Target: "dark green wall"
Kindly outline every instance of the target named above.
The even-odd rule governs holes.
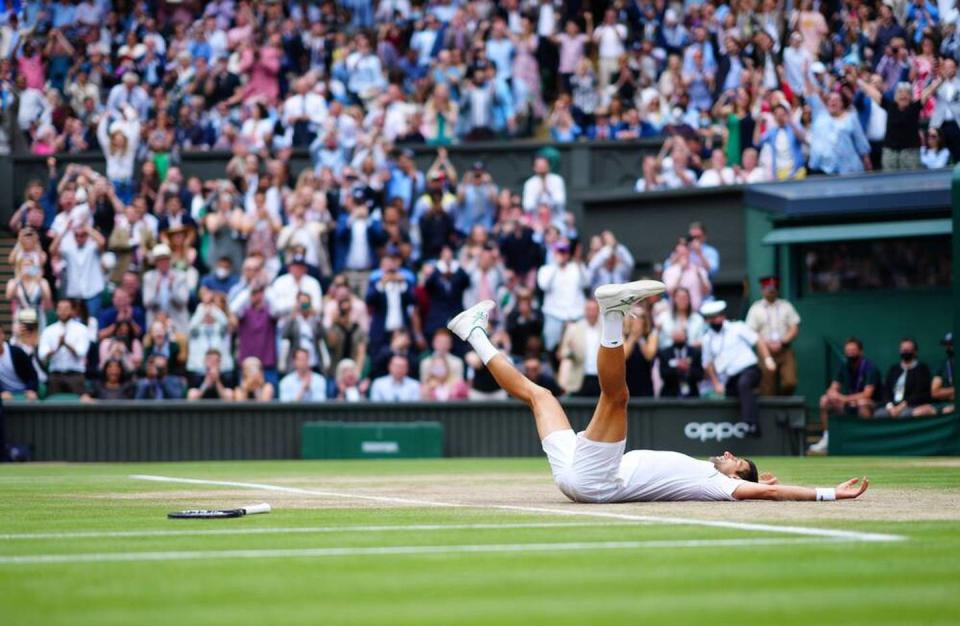
[[[813,405],[825,389],[826,371],[826,342],[830,341],[839,346],[850,335],[858,336],[864,343],[866,355],[878,365],[882,372],[898,360],[898,343],[903,336],[913,336],[920,343],[920,358],[935,369],[944,355],[938,343],[952,322],[951,298],[948,290],[935,291],[829,294],[802,297],[793,301],[802,319],[800,335],[795,343],[799,368],[800,383],[797,394],[807,397],[808,404]]]

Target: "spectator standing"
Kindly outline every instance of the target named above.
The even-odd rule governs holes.
[[[338,290],[336,304],[336,311],[329,323],[324,323],[326,330],[326,341],[330,356],[330,361],[334,368],[345,359],[350,359],[361,372],[366,363],[368,342],[366,329],[354,318],[353,300],[350,293],[345,287]],[[335,380],[337,378],[335,369]]]
[[[617,73],[620,59],[625,53],[625,44],[628,33],[626,25],[619,23],[616,9],[609,8],[604,11],[603,23],[592,30],[592,40],[597,45],[598,55],[599,88],[602,92],[610,84],[612,75]],[[587,12],[588,20],[592,22],[592,14]]]
[[[582,317],[586,300],[583,292],[589,285],[589,274],[581,261],[572,259],[571,247],[568,241],[561,241],[554,245],[554,258],[552,262],[544,265],[537,271],[537,284],[544,295],[542,310],[544,318],[543,336],[545,347],[548,351],[553,351],[559,344],[565,323],[577,321]]]
[[[405,357],[398,355],[391,358],[387,374],[374,380],[370,389],[370,401],[389,402],[413,402],[421,400],[420,383],[408,376],[409,368],[409,362]]]
[[[943,143],[950,151],[951,159],[955,162],[960,161],[960,109],[960,79],[957,75],[957,61],[949,56],[940,60],[940,76],[934,81],[936,100],[934,111],[930,121],[930,128],[939,130]]]
[[[267,291],[266,295],[271,309],[277,317],[281,319],[298,314],[300,303],[300,294],[306,294],[309,298],[311,307],[317,307],[317,312],[322,302],[322,289],[318,280],[307,273],[308,269],[306,258],[302,255],[295,255],[288,261],[288,272],[277,277]]]
[[[539,206],[544,205],[550,207],[551,215],[556,219],[561,218],[566,210],[566,192],[565,181],[560,175],[550,172],[549,161],[544,157],[538,157],[534,160],[533,167],[534,174],[524,183],[522,199],[523,209],[528,213],[533,213]]]
[[[706,303],[699,311],[709,325],[703,343],[702,357],[704,369],[717,396],[738,397],[741,408],[741,420],[749,426],[750,436],[760,436],[756,388],[761,380],[757,356],[754,352],[754,345],[762,358],[765,367],[772,370],[776,366],[763,341],[759,341],[758,335],[744,323],[728,321],[725,316],[726,302],[719,300]]]
[[[590,287],[591,291],[604,284],[617,284],[629,281],[635,265],[635,260],[627,247],[619,242],[611,231],[604,231],[601,235],[602,246],[590,259],[588,265],[590,276]]]
[[[786,104],[781,102],[774,106],[772,118],[768,124],[767,129],[757,142],[761,149],[766,149],[770,165],[771,176],[775,180],[786,180],[801,179],[805,177],[806,171],[804,165],[803,143],[807,135],[803,128],[791,116]],[[759,132],[760,125],[756,126]]]
[[[659,351],[658,359],[660,376],[663,383],[660,393],[660,397],[693,398],[699,398],[699,387],[704,377],[702,362],[702,353],[700,347],[688,345],[686,332],[682,326],[676,326],[672,333],[670,346]]]
[[[779,280],[773,276],[765,276],[760,279],[762,298],[751,305],[746,318],[746,323],[764,342],[776,365],[774,370],[764,368],[761,372],[760,394],[767,396],[781,395],[786,396],[793,395],[797,385],[797,370],[795,354],[792,345],[798,334],[801,319],[790,302],[779,297]]]
[[[99,349],[99,361],[101,370],[108,361],[118,361],[124,369],[124,377],[139,370],[143,361],[143,346],[139,338],[135,336],[132,321],[124,320],[115,323],[112,331],[109,336],[100,340]]]
[[[58,322],[48,325],[41,335],[38,353],[40,361],[45,364],[48,373],[47,390],[48,395],[60,393],[84,394],[86,390],[84,376],[87,365],[87,354],[89,347],[89,334],[86,326],[74,319],[72,302],[63,297],[57,302],[56,313]]]
[[[945,358],[933,377],[931,388],[931,397],[943,414],[953,413],[955,406],[955,384],[954,371],[955,367],[952,332],[948,332],[940,342],[945,349]]]
[[[236,299],[230,302],[230,312],[236,319],[237,359],[244,363],[250,357],[256,357],[263,371],[264,379],[274,385],[278,384],[276,339],[277,331],[277,320],[265,295],[266,287],[265,281],[261,279],[254,283]]]
[[[887,125],[882,151],[882,170],[920,170],[920,151],[921,143],[919,122],[923,103],[936,88],[936,83],[932,83],[918,99],[914,99],[912,85],[906,81],[897,83],[893,98],[881,94],[873,85],[861,80],[858,86],[876,103],[882,106],[887,113]]]
[[[809,447],[808,454],[826,454],[829,443],[829,418],[831,414],[856,415],[863,418],[873,417],[874,408],[881,385],[879,372],[871,361],[864,356],[862,343],[857,337],[850,337],[843,343],[844,361],[825,393],[819,400],[820,419],[823,430],[821,439]]]
[[[599,397],[600,391],[596,357],[600,344],[601,329],[599,305],[592,299],[586,301],[582,318],[566,326],[558,351],[560,365],[558,371],[558,384],[569,394],[585,397]]]
[[[423,321],[423,331],[426,336],[432,336],[437,330],[445,328],[446,324],[458,311],[462,310],[464,295],[470,284],[470,277],[453,257],[453,253],[449,247],[445,247],[441,253],[440,258],[432,268],[428,265],[424,273],[427,278],[424,284],[424,290],[429,299],[429,308]]]
[[[170,374],[168,368],[168,359],[161,354],[157,353],[147,359],[144,378],[140,379],[136,384],[134,397],[139,400],[181,400],[185,394],[185,389],[181,378]]]
[[[106,243],[104,237],[91,226],[82,225],[71,228],[64,234],[56,237],[50,245],[51,256],[62,260],[64,269],[61,276],[65,286],[61,291],[67,298],[83,300],[86,304],[88,312],[95,317],[99,314],[101,306],[101,295],[105,287],[105,279],[100,260],[100,256]]]
[[[651,322],[650,311],[643,304],[633,307],[631,315],[624,318],[625,332],[624,348],[626,381],[631,396],[638,397],[654,397],[654,389],[652,369],[657,355],[658,331]]]
[[[496,257],[497,253],[495,248],[490,243],[482,245],[478,254],[468,262],[464,269],[468,277],[469,288],[464,292],[463,301],[463,309],[469,308],[478,302],[489,299],[495,300],[504,284],[503,270]]]
[[[15,394],[21,395],[28,400],[38,400],[38,377],[30,356],[21,348],[7,341],[5,330],[0,325],[0,400],[9,401],[13,399]]]
[[[280,381],[280,389],[279,398],[281,402],[321,402],[326,400],[327,395],[326,390],[327,386],[325,378],[311,370],[309,352],[301,347],[293,350],[293,370]]]
[[[308,355],[308,364],[311,369],[320,372],[327,372],[331,367],[330,355],[327,347],[325,333],[322,321],[322,315],[318,313],[316,307],[307,293],[299,293],[297,299],[297,306],[296,311],[282,327],[280,339],[280,356],[279,365],[282,372],[290,372],[295,365],[294,361],[298,350],[305,350]]]
[[[684,239],[677,243],[666,268],[663,272],[662,278],[667,287],[667,291],[671,298],[678,288],[683,287],[689,293],[692,307],[697,310],[713,290],[707,269],[693,258],[688,245]]]
[[[484,161],[476,161],[464,176],[458,189],[457,198],[459,204],[456,214],[455,226],[458,232],[464,234],[470,233],[474,227],[478,225],[482,226],[488,231],[492,229],[496,218],[496,204],[498,188],[486,168]]]
[[[189,318],[188,304],[190,295],[187,276],[182,271],[171,266],[171,249],[165,244],[157,244],[152,251],[154,268],[144,274],[143,287],[143,297],[144,307],[147,311],[147,324],[151,325],[160,313],[167,316],[176,332],[188,332]]]
[[[826,97],[826,105],[818,93],[813,92],[808,80],[807,96],[812,108],[813,121],[809,135],[811,143],[809,163],[812,170],[827,174],[847,174],[860,172],[871,167],[869,155],[870,147],[858,119],[848,111],[848,103],[842,93],[830,92]]]
[[[937,412],[931,403],[932,378],[928,366],[918,360],[918,346],[916,341],[910,338],[905,338],[900,341],[899,350],[900,362],[890,367],[884,382],[884,389],[887,402],[884,407],[875,413],[875,417],[917,417],[933,415]]]
[[[224,379],[229,383],[233,381],[234,360],[231,348],[231,325],[227,315],[216,302],[212,290],[200,289],[200,302],[189,321],[187,371],[193,384],[197,385],[204,379],[206,372],[206,356],[211,352],[217,352],[217,368],[223,372]]]
[[[40,332],[46,327],[46,312],[53,308],[53,298],[49,283],[43,276],[42,264],[38,262],[36,256],[22,255],[15,265],[16,270],[14,278],[8,280],[5,293],[11,307],[11,314],[16,315],[19,311],[28,310],[35,311],[41,324]],[[23,229],[21,233],[27,230]]]
[[[399,257],[387,255],[381,261],[382,272],[370,282],[366,296],[366,302],[371,311],[370,328],[370,349],[373,354],[377,354],[387,341],[392,332],[410,327],[412,306],[414,302],[413,282],[401,270]]]
[[[674,334],[677,329],[682,329],[688,344],[696,347],[700,346],[705,329],[705,323],[701,315],[692,305],[689,291],[683,287],[679,287],[671,294],[669,307],[662,310],[655,318],[655,325],[659,332],[660,349],[669,348],[672,344]]]
[[[103,114],[97,126],[97,136],[106,160],[106,172],[117,196],[125,204],[129,204],[134,194],[134,182],[135,162],[140,139],[140,121],[134,108],[126,104],[120,112],[119,119],[115,119],[112,114]]]
[[[534,308],[533,295],[529,289],[522,288],[517,291],[515,308],[507,315],[505,326],[510,340],[511,354],[516,357],[521,357],[531,352],[538,355],[542,350],[543,317],[539,310]]]

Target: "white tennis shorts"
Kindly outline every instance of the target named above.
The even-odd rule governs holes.
[[[555,481],[561,492],[572,500],[578,502],[608,502],[614,499],[623,487],[623,481],[620,475],[620,466],[625,452],[625,440],[615,443],[597,442],[587,439],[584,432],[576,433],[571,429],[553,432],[542,441],[542,447],[548,458]]]

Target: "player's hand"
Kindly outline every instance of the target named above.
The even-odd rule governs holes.
[[[855,477],[841,484],[836,487],[836,500],[847,499],[855,499],[867,490],[870,481],[865,477],[861,478]]]
[[[758,483],[762,484],[769,485],[774,485],[779,484],[779,480],[774,474],[767,472],[760,474]]]

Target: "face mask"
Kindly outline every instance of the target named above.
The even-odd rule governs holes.
[[[308,302],[303,302],[305,303],[301,303],[300,307],[301,311],[309,311],[311,308],[311,304]]]
[[[674,341],[674,346],[681,349],[685,347],[686,345],[686,341]]]
[[[26,277],[34,278],[40,276],[41,272],[40,268],[37,266],[28,266],[24,269],[24,273]]]
[[[849,367],[853,367],[857,365],[859,361],[859,356],[847,356],[846,361]]]
[[[899,353],[902,361],[907,362],[911,362],[914,358],[916,354],[912,351],[903,351]]]
[[[722,330],[723,326],[723,322],[712,322],[711,321],[710,326],[715,332],[719,332]]]
[[[217,278],[222,280],[227,278],[230,274],[229,269],[219,267],[215,269],[215,274]]]

